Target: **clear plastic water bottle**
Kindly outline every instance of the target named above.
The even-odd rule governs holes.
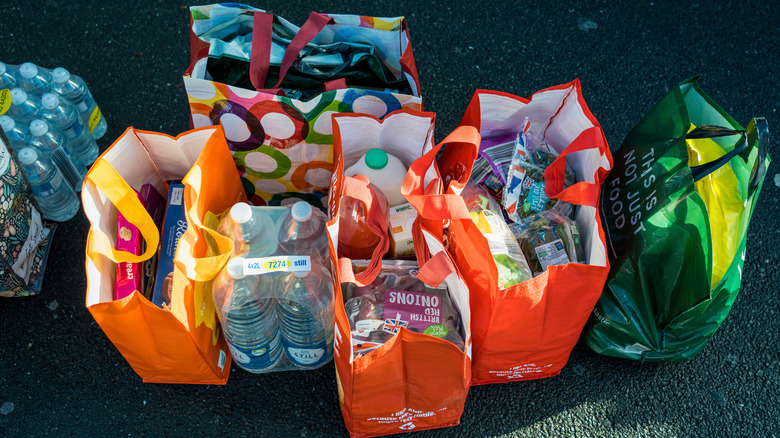
[[[5,133],[11,144],[13,150],[17,153],[24,147],[28,146],[29,132],[25,129],[25,125],[18,124],[9,116],[4,115],[0,117],[0,126]]]
[[[59,129],[52,127],[43,119],[35,119],[30,124],[30,145],[34,147],[40,152],[49,153],[53,162],[61,171],[68,182],[77,192],[81,190],[81,187],[87,171],[85,166],[71,149],[63,133]]]
[[[42,116],[50,125],[55,126],[63,131],[73,151],[79,158],[82,163],[86,165],[92,164],[96,159],[99,153],[99,149],[97,144],[92,136],[86,128],[74,105],[63,99],[53,93],[44,93],[41,100],[43,108]]]
[[[56,67],[52,72],[53,81],[52,90],[75,105],[83,119],[87,125],[91,133],[96,140],[102,137],[105,133],[107,129],[107,123],[83,79],[76,75],[71,74],[67,69],[60,67]]]
[[[67,182],[58,168],[44,155],[39,155],[32,147],[25,147],[19,151],[18,156],[21,166],[31,186],[33,195],[37,201],[43,217],[49,220],[63,222],[72,218],[78,211],[80,207],[79,200],[74,190]]]
[[[18,70],[15,68],[4,63],[0,62],[0,89],[10,89],[16,87],[18,83]]]
[[[296,367],[304,369],[315,369],[333,358],[334,314],[334,291],[330,273],[320,265],[313,263],[310,271],[289,273],[281,279],[282,294],[279,300],[279,316],[281,320],[282,341],[287,358]]]
[[[52,85],[52,74],[30,62],[27,62],[20,65],[19,69],[20,77],[19,86],[26,92],[32,94],[40,95],[50,90]]]
[[[11,89],[11,95],[12,103],[8,113],[13,118],[20,123],[29,123],[34,119],[40,117],[43,109],[40,99],[36,95],[29,94],[19,87]]]
[[[250,372],[257,373],[265,372],[276,366],[282,355],[281,332],[276,310],[277,300],[273,298],[270,288],[275,286],[274,277],[264,278],[261,283],[258,276],[244,276],[243,270],[244,258],[236,257],[229,261],[226,267],[214,281],[213,296],[225,337],[232,355],[238,366]]]
[[[231,209],[228,215],[220,225],[219,230],[221,234],[234,237],[234,255],[250,258],[257,257],[264,257],[275,254],[278,246],[276,227],[270,216],[255,212],[248,203],[237,203]]]
[[[310,255],[315,263],[330,268],[330,259],[326,225],[327,217],[319,210],[313,209],[311,205],[303,201],[294,203],[289,213],[282,221],[279,232],[279,250],[286,255]]]

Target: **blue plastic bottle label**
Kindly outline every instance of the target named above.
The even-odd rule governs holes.
[[[305,272],[311,270],[311,263],[310,256],[273,256],[275,257],[253,258],[244,259],[244,275],[259,275],[274,272]]]
[[[84,95],[83,102],[86,106],[85,110],[84,111],[93,105],[94,101],[94,99],[89,90],[86,90]]]
[[[75,122],[64,132],[67,138],[70,140],[74,139],[81,135],[84,129],[84,125],[78,116]]]
[[[56,172],[54,176],[50,181],[36,186],[32,186],[33,194],[37,197],[44,197],[49,196],[55,193],[61,186],[63,182],[63,177],[60,172]]]

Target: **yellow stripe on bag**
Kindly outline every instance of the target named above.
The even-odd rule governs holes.
[[[741,240],[739,228],[744,210],[744,205],[739,188],[739,182],[731,166],[727,163],[695,183],[695,189],[705,203],[710,223],[713,262],[711,287],[715,287],[722,279],[733,260]],[[694,166],[701,165],[718,159],[727,153],[717,142],[710,138],[686,139],[689,159],[688,166]],[[692,125],[691,130],[696,127]]]
[[[114,167],[102,158],[98,158],[85,178],[94,184],[100,191],[104,193],[117,209],[128,221],[136,226],[146,242],[146,249],[143,254],[137,255],[124,251],[116,250],[108,236],[97,228],[92,228],[91,237],[87,244],[87,251],[88,255],[101,254],[107,257],[115,263],[127,262],[132,263],[138,263],[148,260],[157,252],[159,241],[159,232],[156,226],[134,191],[119,174]]]

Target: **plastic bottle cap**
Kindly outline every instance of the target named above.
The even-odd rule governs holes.
[[[30,124],[30,133],[34,136],[40,136],[44,135],[48,132],[49,128],[47,124],[44,120],[40,119],[34,119]]]
[[[245,277],[243,269],[244,263],[244,257],[236,257],[232,259],[227,263],[227,272],[230,277],[234,279],[241,279]]]
[[[311,217],[313,212],[310,204],[304,201],[299,201],[294,204],[291,212],[293,219],[299,222],[307,221]]]
[[[28,97],[27,93],[23,90],[20,88],[16,87],[11,90],[11,94],[12,102],[15,104],[22,104],[27,101]]]
[[[230,213],[231,216],[236,223],[242,224],[247,222],[251,220],[252,216],[252,211],[250,206],[246,203],[241,202],[236,204],[231,208]]]
[[[383,149],[373,148],[367,152],[365,158],[365,162],[368,167],[373,170],[380,170],[386,167],[388,162],[388,154]]]
[[[16,125],[15,121],[11,117],[4,115],[0,117],[0,126],[4,131],[9,132],[14,129]]]
[[[19,69],[22,76],[28,79],[35,77],[38,73],[38,68],[35,64],[28,62],[21,64]]]
[[[56,94],[50,93],[46,93],[42,95],[42,103],[43,107],[50,110],[55,108],[60,104],[59,99]]]
[[[18,158],[23,165],[31,165],[37,161],[37,154],[34,149],[27,147],[20,149],[18,154]]]
[[[63,83],[67,82],[70,78],[70,74],[68,70],[62,67],[57,67],[52,71],[52,75],[53,79],[56,83]]]

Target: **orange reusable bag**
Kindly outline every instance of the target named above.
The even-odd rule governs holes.
[[[446,185],[444,192],[432,192],[419,182],[430,163],[436,160],[436,150],[430,152],[409,170],[402,192],[426,220],[437,220],[447,225],[444,234],[449,252],[469,287],[471,300],[473,348],[472,373],[473,385],[556,376],[565,364],[603,288],[609,268],[605,250],[605,238],[597,208],[601,183],[611,167],[612,160],[602,129],[583,101],[579,80],[543,90],[526,99],[499,92],[477,90],[460,125],[479,128],[482,141],[517,134],[526,119],[543,130],[543,137],[560,155],[545,171],[546,196],[578,205],[576,218],[587,264],[570,263],[551,267],[537,277],[506,289],[499,289],[498,272],[486,240],[473,222],[459,193],[469,176]],[[575,175],[576,184],[564,189],[564,168],[570,169]],[[453,166],[440,163],[448,156],[446,148],[438,166],[442,169]],[[461,162],[470,171],[473,162]]]
[[[447,284],[451,300],[458,310],[465,333],[465,352],[446,340],[403,328],[386,343],[363,356],[353,358],[353,342],[341,288],[336,286],[336,321],[334,361],[336,365],[339,399],[346,427],[352,436],[371,436],[452,426],[459,424],[470,382],[470,350],[468,290],[438,238],[422,227],[415,239],[415,246],[427,247],[433,257],[419,267],[417,278],[430,285]],[[348,281],[363,284],[374,279],[381,268],[378,258],[372,259],[373,265],[359,275],[353,275],[351,260],[336,258],[339,228],[339,212],[342,196],[350,196],[365,203],[370,211],[368,189],[364,182],[343,176],[345,165],[352,165],[370,148],[379,147],[398,157],[407,167],[432,147],[434,114],[414,111],[396,111],[381,121],[371,116],[359,115],[337,115],[333,116],[335,172],[331,181],[328,229],[338,285]],[[432,181],[440,180],[434,167],[428,175]],[[379,245],[384,249],[388,243],[386,234]],[[374,229],[382,228],[380,218]],[[375,254],[385,252],[380,249]]]
[[[188,131],[175,138],[162,134],[129,129],[97,160],[87,175],[82,193],[84,209],[91,224],[86,247],[87,294],[86,306],[105,333],[144,382],[226,384],[230,368],[230,356],[219,326],[207,281],[219,271],[232,249],[232,242],[205,228],[203,222],[209,212],[218,215],[245,196],[221,128],[217,126]],[[113,300],[114,272],[117,262],[144,262],[158,250],[159,231],[133,191],[148,183],[153,184],[160,193],[167,193],[166,181],[183,179],[185,183],[184,200],[188,229],[180,239],[175,258],[171,310],[156,307],[137,290],[121,300]],[[115,226],[118,211],[138,228],[146,244],[144,254],[136,255],[115,249]]]

